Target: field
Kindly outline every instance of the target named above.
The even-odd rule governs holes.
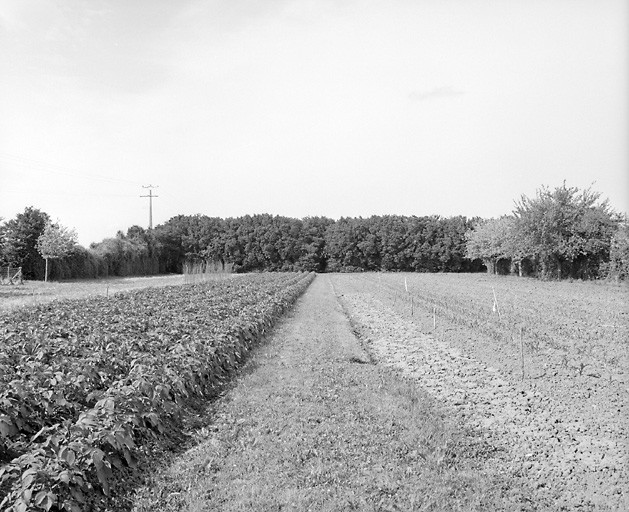
[[[313,274],[260,274],[193,285],[156,287],[108,296],[67,300],[12,310],[0,318],[0,329],[3,335],[0,356],[0,507],[4,510],[97,510],[106,507],[107,499],[119,492],[114,488],[159,446],[163,438],[176,437],[187,409],[197,400],[206,400],[218,391],[251,347],[307,286]]]
[[[548,507],[622,510],[626,503],[628,448],[627,406],[629,375],[629,298],[627,286],[597,283],[541,282],[536,280],[479,275],[393,274],[339,275],[332,279],[343,303],[377,359],[404,372],[451,410],[450,415],[463,419],[497,448],[510,454],[523,480],[535,486],[535,501]]]
[[[482,275],[371,273],[321,275],[277,327],[270,328],[314,279],[312,274],[257,274],[190,285],[167,286],[103,294],[100,281],[96,297],[86,287],[66,294],[82,298],[9,308],[0,319],[0,510],[29,510],[371,510],[627,510],[629,495],[627,429],[629,303],[626,285],[556,282]]]

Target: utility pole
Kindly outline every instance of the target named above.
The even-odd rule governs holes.
[[[141,187],[149,190],[149,194],[147,195],[142,195],[139,197],[148,197],[149,199],[149,230],[152,230],[153,226],[152,217],[152,199],[160,196],[154,195],[152,193],[152,189],[154,188],[158,188],[158,186],[155,186],[150,185],[146,186]]]

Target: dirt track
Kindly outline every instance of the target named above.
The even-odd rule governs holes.
[[[558,379],[554,373],[542,379],[527,378],[522,383],[511,362],[506,363],[495,345],[479,343],[469,344],[470,350],[460,350],[466,346],[465,339],[476,334],[459,330],[459,339],[454,342],[452,336],[445,342],[422,332],[411,318],[400,313],[375,292],[371,292],[345,276],[335,276],[333,280],[337,294],[369,350],[379,362],[399,369],[426,389],[442,404],[483,436],[502,456],[495,461],[521,481],[513,485],[530,485],[534,491],[533,510],[629,510],[629,489],[626,408],[626,390],[622,388],[623,383],[614,381],[601,383],[599,379]]]

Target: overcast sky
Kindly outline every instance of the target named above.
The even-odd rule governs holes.
[[[75,228],[84,246],[136,224],[148,226],[148,200],[142,185],[158,185],[154,202],[154,225],[177,215],[198,213],[222,217],[267,213],[291,216],[369,216],[373,214],[497,216],[511,212],[521,193],[532,197],[540,186],[570,185],[600,191],[617,211],[629,211],[628,4],[625,0],[458,0],[263,0],[0,0],[0,217],[8,219],[32,205],[66,226]]]

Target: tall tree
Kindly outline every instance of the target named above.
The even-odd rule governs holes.
[[[44,280],[47,281],[49,273],[49,260],[54,259],[59,259],[69,255],[76,245],[77,241],[77,235],[75,231],[62,226],[59,224],[55,224],[48,222],[44,229],[43,233],[37,238],[37,249],[45,261],[45,276]]]
[[[486,267],[488,273],[495,274],[497,262],[502,259],[511,257],[511,246],[510,241],[512,240],[515,221],[514,217],[505,216],[497,219],[490,219],[479,223],[472,229],[468,231],[465,236],[466,240],[466,256],[470,259],[481,259]]]
[[[2,257],[5,263],[15,264],[22,267],[22,274],[27,279],[40,279],[44,277],[45,269],[45,264],[37,249],[37,241],[50,220],[49,215],[33,207],[26,207],[23,213],[17,214],[15,218],[8,221],[3,225],[1,242],[2,250]]]
[[[522,197],[516,204],[514,215],[516,219],[516,236],[519,242],[521,252],[529,253],[538,261],[542,277],[561,277],[567,274],[579,277],[590,277],[597,272],[601,263],[608,260],[611,241],[617,225],[617,221],[606,200],[601,200],[601,194],[590,189],[580,190],[575,187],[567,187],[565,183],[552,191],[545,187],[538,190],[535,198]]]
[[[301,252],[298,262],[298,266],[301,270],[321,272],[325,271],[327,266],[327,258],[325,252],[325,234],[326,230],[334,221],[325,217],[305,217],[302,222],[302,226],[299,244]]]

